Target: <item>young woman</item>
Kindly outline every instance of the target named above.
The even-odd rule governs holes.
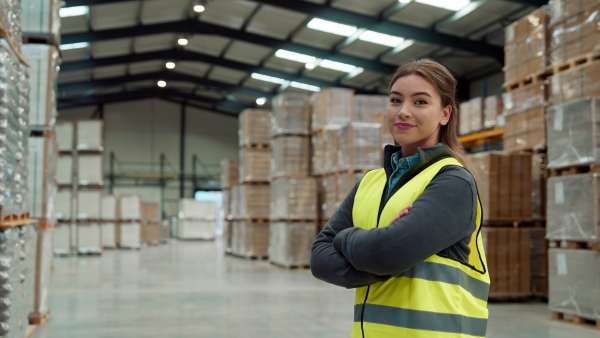
[[[368,172],[349,194],[312,246],[311,271],[315,277],[332,284],[348,288],[356,288],[352,337],[378,338],[383,337],[485,337],[488,317],[487,302],[489,287],[489,277],[480,232],[482,212],[474,179],[468,170],[463,149],[457,138],[458,115],[455,100],[456,81],[446,68],[432,60],[421,60],[402,65],[391,79],[387,118],[389,129],[397,145],[387,145],[384,151],[384,168]]]

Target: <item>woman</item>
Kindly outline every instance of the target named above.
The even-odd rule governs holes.
[[[458,120],[455,98],[456,81],[445,67],[431,60],[420,60],[400,66],[391,80],[387,116],[389,129],[397,146],[387,145],[384,151],[384,169],[370,171],[352,190],[312,246],[311,270],[314,276],[329,283],[348,288],[356,288],[355,310],[352,337],[485,337],[488,316],[487,303],[489,280],[480,232],[482,212],[473,175],[463,167],[467,164],[456,133]]]

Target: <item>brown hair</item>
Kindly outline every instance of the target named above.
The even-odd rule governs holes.
[[[440,95],[442,108],[447,106],[451,106],[452,110],[449,122],[445,125],[441,125],[439,139],[449,150],[452,156],[456,159],[468,170],[475,174],[473,165],[465,158],[465,151],[458,139],[458,111],[455,98],[457,82],[450,72],[442,65],[430,59],[421,59],[404,64],[397,69],[392,78],[389,85],[390,89],[399,78],[411,75],[418,75],[422,77],[434,86]]]

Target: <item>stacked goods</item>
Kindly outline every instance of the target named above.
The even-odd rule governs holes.
[[[77,212],[76,217],[77,222],[76,229],[76,250],[78,254],[102,254],[101,229],[100,221],[101,215],[102,190],[81,190],[77,192],[76,207]]]
[[[310,135],[311,112],[308,103],[309,97],[305,94],[290,93],[288,94],[278,94],[273,100],[272,135]]]
[[[117,204],[117,213],[118,221],[116,231],[116,240],[118,248],[137,249],[141,248],[141,203],[140,196],[132,194],[133,195],[120,195]]]
[[[338,181],[336,175],[328,175],[318,179],[318,199],[320,207],[319,214],[321,220],[326,221],[330,219],[333,215],[337,209],[338,205]],[[340,193],[341,194],[345,193],[342,190]],[[346,193],[350,193],[349,189]]]
[[[354,95],[354,105],[352,121],[357,122],[371,122],[382,123],[378,122],[379,116],[385,116],[387,108],[388,102],[388,97],[383,95]]]
[[[315,239],[318,230],[316,222],[272,222],[270,226],[270,240],[269,259],[272,263],[282,266],[307,267],[310,261],[311,246]]]
[[[270,213],[271,187],[267,184],[246,184],[239,186],[238,196],[239,218],[245,219],[262,220],[268,220]]]
[[[270,218],[273,220],[317,220],[317,205],[316,200],[317,188],[316,181],[313,177],[295,178],[288,178],[284,177],[274,179],[271,184],[271,195]]]
[[[504,145],[504,150],[509,151],[538,150],[545,150],[546,142],[545,116],[548,85],[544,82],[537,82],[503,94],[504,111],[505,119],[505,132],[503,137]]]
[[[210,201],[197,201],[193,199],[184,198],[180,200],[179,209],[179,214],[177,234],[179,239],[196,239],[211,240],[215,238],[216,223],[217,217],[217,207],[216,202]]]
[[[271,177],[305,177],[309,175],[310,171],[310,138],[306,136],[278,135],[272,139],[273,154],[272,152]]]
[[[74,174],[73,170],[74,164],[73,160],[74,138],[74,123],[67,121],[58,121],[55,127],[59,154],[57,159],[56,182],[58,189],[55,202],[56,208],[57,225],[54,236],[54,252],[58,255],[67,255],[71,253],[76,243],[75,237],[76,233],[75,228],[72,223],[75,219],[75,215],[74,200],[76,196],[74,188]]]
[[[504,109],[503,101],[501,95],[496,95],[492,96],[489,96],[484,99],[483,112],[483,125],[484,129],[489,129],[498,127],[498,118],[502,113]]]
[[[239,137],[239,146],[247,146],[268,144],[270,140],[271,126],[271,121],[272,115],[270,111],[257,109],[247,109],[240,113],[239,122],[240,127],[238,131]]]
[[[337,162],[341,171],[346,171],[367,170],[376,169],[381,167],[381,151],[379,143],[380,131],[381,125],[376,123],[352,122],[343,127],[340,131],[339,152],[338,150]]]
[[[222,188],[226,189],[230,188],[235,185],[239,184],[239,161],[235,159],[223,159],[221,162],[221,184]]]
[[[56,181],[58,150],[56,140],[52,137],[30,137],[29,142],[28,167],[29,172],[28,179],[29,195],[28,193],[31,217],[39,220],[44,224],[55,225],[57,217],[55,200],[57,195],[57,186]]]
[[[573,68],[555,75],[551,78],[550,87],[550,95],[549,100],[551,104],[556,104],[587,97],[600,96],[600,62],[595,62],[588,64],[584,64],[580,67]]]
[[[311,126],[312,132],[323,130],[335,126],[341,127],[351,121],[352,113],[354,106],[354,92],[352,89],[338,88],[323,88],[319,93],[315,93],[311,98],[312,110],[312,115]]]
[[[21,1],[15,0],[6,0],[0,2],[0,24],[6,37],[3,39],[9,38],[9,41],[15,50],[20,50],[22,42],[22,36],[23,28],[21,22],[21,16],[22,12]]]
[[[103,248],[117,248],[116,234],[117,222],[118,217],[117,208],[117,197],[113,195],[103,195],[101,201],[101,212],[100,216],[101,226],[101,242]]]
[[[340,128],[334,128],[332,129],[327,129],[313,135],[311,140],[312,144],[312,162],[311,173],[316,176],[325,175],[337,172],[339,170],[337,161],[338,157],[340,137]]]
[[[53,240],[54,230],[50,229],[44,229],[40,228],[37,239],[37,247],[35,259],[35,273],[34,290],[33,294],[34,298],[33,303],[28,303],[34,306],[31,312],[30,317],[35,323],[35,318],[42,318],[49,313],[49,293],[50,275],[52,268],[53,246]]]
[[[232,247],[233,254],[243,257],[262,258],[260,259],[266,258],[269,254],[269,231],[270,233],[269,223],[250,220],[241,220],[235,222]]]
[[[545,219],[546,211],[546,186],[547,174],[546,167],[547,155],[542,153],[543,154],[533,154],[532,157],[532,218],[541,220]]]
[[[548,26],[549,15],[547,7],[542,7],[516,22],[507,27],[505,33],[505,87],[509,88],[520,85],[522,80],[529,80],[545,73],[549,61],[547,52],[549,43]]]
[[[21,22],[24,39],[26,37],[31,40],[33,38],[50,38],[48,43],[54,43],[59,45],[60,33],[61,23],[59,14],[59,10],[61,6],[61,2],[57,0],[46,1],[40,0],[20,0],[22,9],[21,18]],[[30,59],[25,56],[26,60],[30,61]],[[21,49],[25,49],[26,44]]]
[[[155,245],[159,244],[160,236],[161,219],[160,214],[160,206],[158,202],[141,202],[141,219],[142,223],[141,232],[141,242],[146,244]]]
[[[230,253],[232,252],[232,234],[233,226],[232,222],[233,216],[234,204],[233,190],[235,185],[239,184],[239,162],[235,159],[223,159],[221,162],[221,182],[223,197],[223,204],[224,228],[225,252]]]
[[[483,107],[484,103],[482,97],[477,97],[465,102],[461,103],[459,107],[459,134],[464,135],[482,131],[484,124]]]
[[[240,148],[239,153],[240,162],[239,169],[239,177],[240,183],[259,182],[268,182],[270,176],[272,152],[270,148]]]

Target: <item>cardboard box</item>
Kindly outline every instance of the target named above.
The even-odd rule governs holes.
[[[542,105],[528,110],[506,116],[506,122],[504,130],[503,140],[504,150],[510,152],[530,150],[542,150],[546,148],[546,124],[545,120],[546,114],[546,108]]]
[[[125,194],[120,196],[117,205],[117,215],[119,220],[141,220],[141,200],[139,195],[135,194]]]
[[[274,263],[284,266],[306,266],[310,265],[311,247],[317,235],[317,224],[313,222],[306,223],[302,222],[297,223],[273,222],[270,226],[270,237],[269,260]]]
[[[484,102],[483,113],[483,125],[484,129],[497,128],[497,122],[498,116],[502,114],[504,107],[502,97],[501,95],[492,95],[494,96],[489,96],[485,98]]]
[[[57,84],[60,59],[59,51],[55,46],[44,44],[23,44],[21,47],[21,53],[31,66],[28,73],[29,77],[29,124],[32,128],[39,129],[45,128],[51,130],[55,128],[57,114],[56,103],[56,93],[55,89]],[[22,2],[23,8],[27,7],[27,11],[22,12],[22,19],[26,19],[25,23],[33,21],[41,21],[40,18],[35,18],[38,20],[26,20],[31,19],[31,12],[48,4],[50,2],[44,1],[37,1],[36,6],[31,6],[31,0]],[[24,30],[32,34],[33,30]],[[24,3],[29,1],[29,6]],[[67,130],[61,129],[61,133]],[[58,32],[56,36],[61,36]],[[73,143],[67,143],[69,146]]]
[[[230,212],[228,216],[228,219],[238,219],[242,217],[241,206],[241,187],[240,185],[236,185],[231,187],[230,192],[230,203],[231,207]]]
[[[353,116],[352,121],[357,122],[368,122],[366,123],[374,122],[375,117],[382,115],[385,117],[389,100],[388,96],[384,95],[354,95],[354,103]]]
[[[469,133],[473,133],[481,131],[483,128],[483,105],[484,105],[482,97],[476,97],[468,101],[470,117],[468,121],[469,125]]]
[[[88,222],[84,223],[76,223],[75,227],[77,234],[77,241],[76,245],[77,249],[77,253],[82,254],[98,254],[102,252],[101,231],[100,224],[96,222]]]
[[[319,203],[321,207],[319,217],[321,219],[330,219],[333,215],[337,209],[337,200],[338,196],[337,177],[334,175],[329,175],[317,180],[318,187]]]
[[[58,143],[58,147],[59,151],[72,151],[75,147],[75,141],[74,125],[72,121],[57,121],[56,126],[56,138]]]
[[[117,248],[117,241],[116,236],[117,230],[117,226],[115,222],[104,222],[100,224],[101,230],[101,244],[103,248]]]
[[[278,177],[307,177],[310,173],[310,138],[305,136],[277,136],[272,139],[273,156],[272,158],[271,175],[273,178]]]
[[[238,131],[239,135],[239,146],[248,146],[260,144],[269,144],[271,137],[272,129],[271,125],[272,115],[271,111],[260,109],[244,109],[239,116],[239,127]]]
[[[71,253],[71,249],[74,245],[74,241],[71,240],[72,236],[71,232],[75,232],[75,230],[72,231],[72,227],[71,223],[59,223],[55,226],[54,242],[53,240],[54,253],[58,255],[67,255]]]
[[[70,220],[74,218],[73,209],[73,197],[71,189],[60,189],[57,193],[55,201],[56,212],[56,216],[57,220],[61,221]]]
[[[38,219],[44,219],[49,224],[55,224],[56,220],[55,207],[55,200],[57,191],[56,184],[57,159],[58,155],[57,143],[53,138],[43,137],[29,137],[29,144],[28,160],[27,164],[28,170],[27,181],[29,190],[27,195],[30,208],[30,217]]]
[[[179,219],[177,226],[177,235],[179,239],[194,239],[211,240],[215,238],[216,220],[209,220],[187,219]]]
[[[568,18],[572,17],[589,9],[599,4],[596,0],[550,0],[548,4],[550,12],[550,25],[554,26],[559,23],[564,22]]]
[[[57,166],[56,177],[57,184],[62,185],[71,185],[73,182],[73,156],[69,155],[65,155],[61,154],[58,158]]]
[[[339,128],[330,129],[324,130],[314,134],[311,139],[312,145],[312,160],[311,171],[312,175],[321,175],[333,173],[339,171],[338,155],[340,140]]]
[[[137,222],[118,222],[117,225],[116,238],[118,247],[121,248],[139,249],[141,246],[141,223]]]
[[[103,159],[102,155],[82,154],[77,155],[77,170],[78,182],[80,186],[89,185],[103,185]]]
[[[239,183],[250,182],[268,182],[270,178],[271,168],[272,153],[271,149],[262,148],[258,149],[255,148],[251,149],[241,148],[239,151],[240,164],[239,169]]]
[[[76,149],[79,151],[103,151],[103,129],[104,125],[102,120],[78,120],[76,123]]]
[[[77,209],[76,218],[79,220],[100,220],[101,216],[102,190],[80,190],[77,194]]]
[[[459,104],[459,134],[462,135],[466,135],[470,133],[470,126],[471,112],[470,110],[471,106],[468,100]]]
[[[289,134],[300,135],[310,135],[311,123],[311,112],[310,108],[309,95],[298,93],[282,93],[274,97],[272,101],[273,115],[272,136]]]
[[[574,68],[574,69],[552,76],[550,83],[550,103],[554,105],[582,98],[600,96],[600,62],[592,62],[590,64]]]
[[[317,184],[315,179],[311,177],[305,178],[280,178],[274,179],[271,183],[271,195],[270,220],[315,220],[318,218],[317,207]]]
[[[379,137],[381,125],[374,123],[353,122],[343,127],[340,131],[340,138],[338,155],[337,157],[340,170],[368,170],[381,168],[381,154]]]
[[[158,202],[141,202],[141,219],[146,223],[159,223],[161,220],[160,210],[160,206]],[[212,202],[215,203],[217,202]]]
[[[311,128],[313,132],[335,126],[340,127],[350,122],[353,114],[354,102],[354,89],[340,88],[322,88],[320,92],[315,93],[311,96],[312,114],[312,119]]]
[[[245,184],[240,186],[240,218],[249,219],[269,219],[270,212],[271,189],[269,184]]]
[[[239,161],[236,159],[223,159],[221,162],[221,188],[229,188],[233,185],[239,184],[239,172],[240,174]]]
[[[269,256],[269,223],[260,223],[245,221],[238,221],[235,230],[235,246],[232,246],[233,250],[233,254],[244,257],[254,257],[261,258]]]
[[[101,199],[101,212],[100,219],[107,221],[114,221],[118,219],[117,204],[117,197],[113,195],[103,195]]]
[[[532,154],[532,194],[531,198],[532,204],[532,215],[533,219],[537,219],[546,220],[546,182],[547,178],[546,169],[546,154]]]
[[[509,115],[521,113],[538,107],[545,106],[548,98],[550,84],[545,81],[543,82],[534,83],[502,94],[504,109],[504,113],[508,119]]]
[[[142,224],[141,227],[141,242],[154,245],[159,243],[160,231],[160,223],[154,222],[147,222],[149,223]]]
[[[598,34],[597,28],[600,24],[600,4],[596,2],[596,5],[576,14],[564,18],[564,21],[557,23],[551,28],[550,33],[552,38],[550,45],[550,60],[553,65],[560,65],[565,62],[584,55],[598,51],[600,47],[600,34]]]
[[[182,219],[214,220],[216,220],[217,216],[217,203],[214,201],[198,201],[192,198],[181,198],[179,204],[179,218]]]

